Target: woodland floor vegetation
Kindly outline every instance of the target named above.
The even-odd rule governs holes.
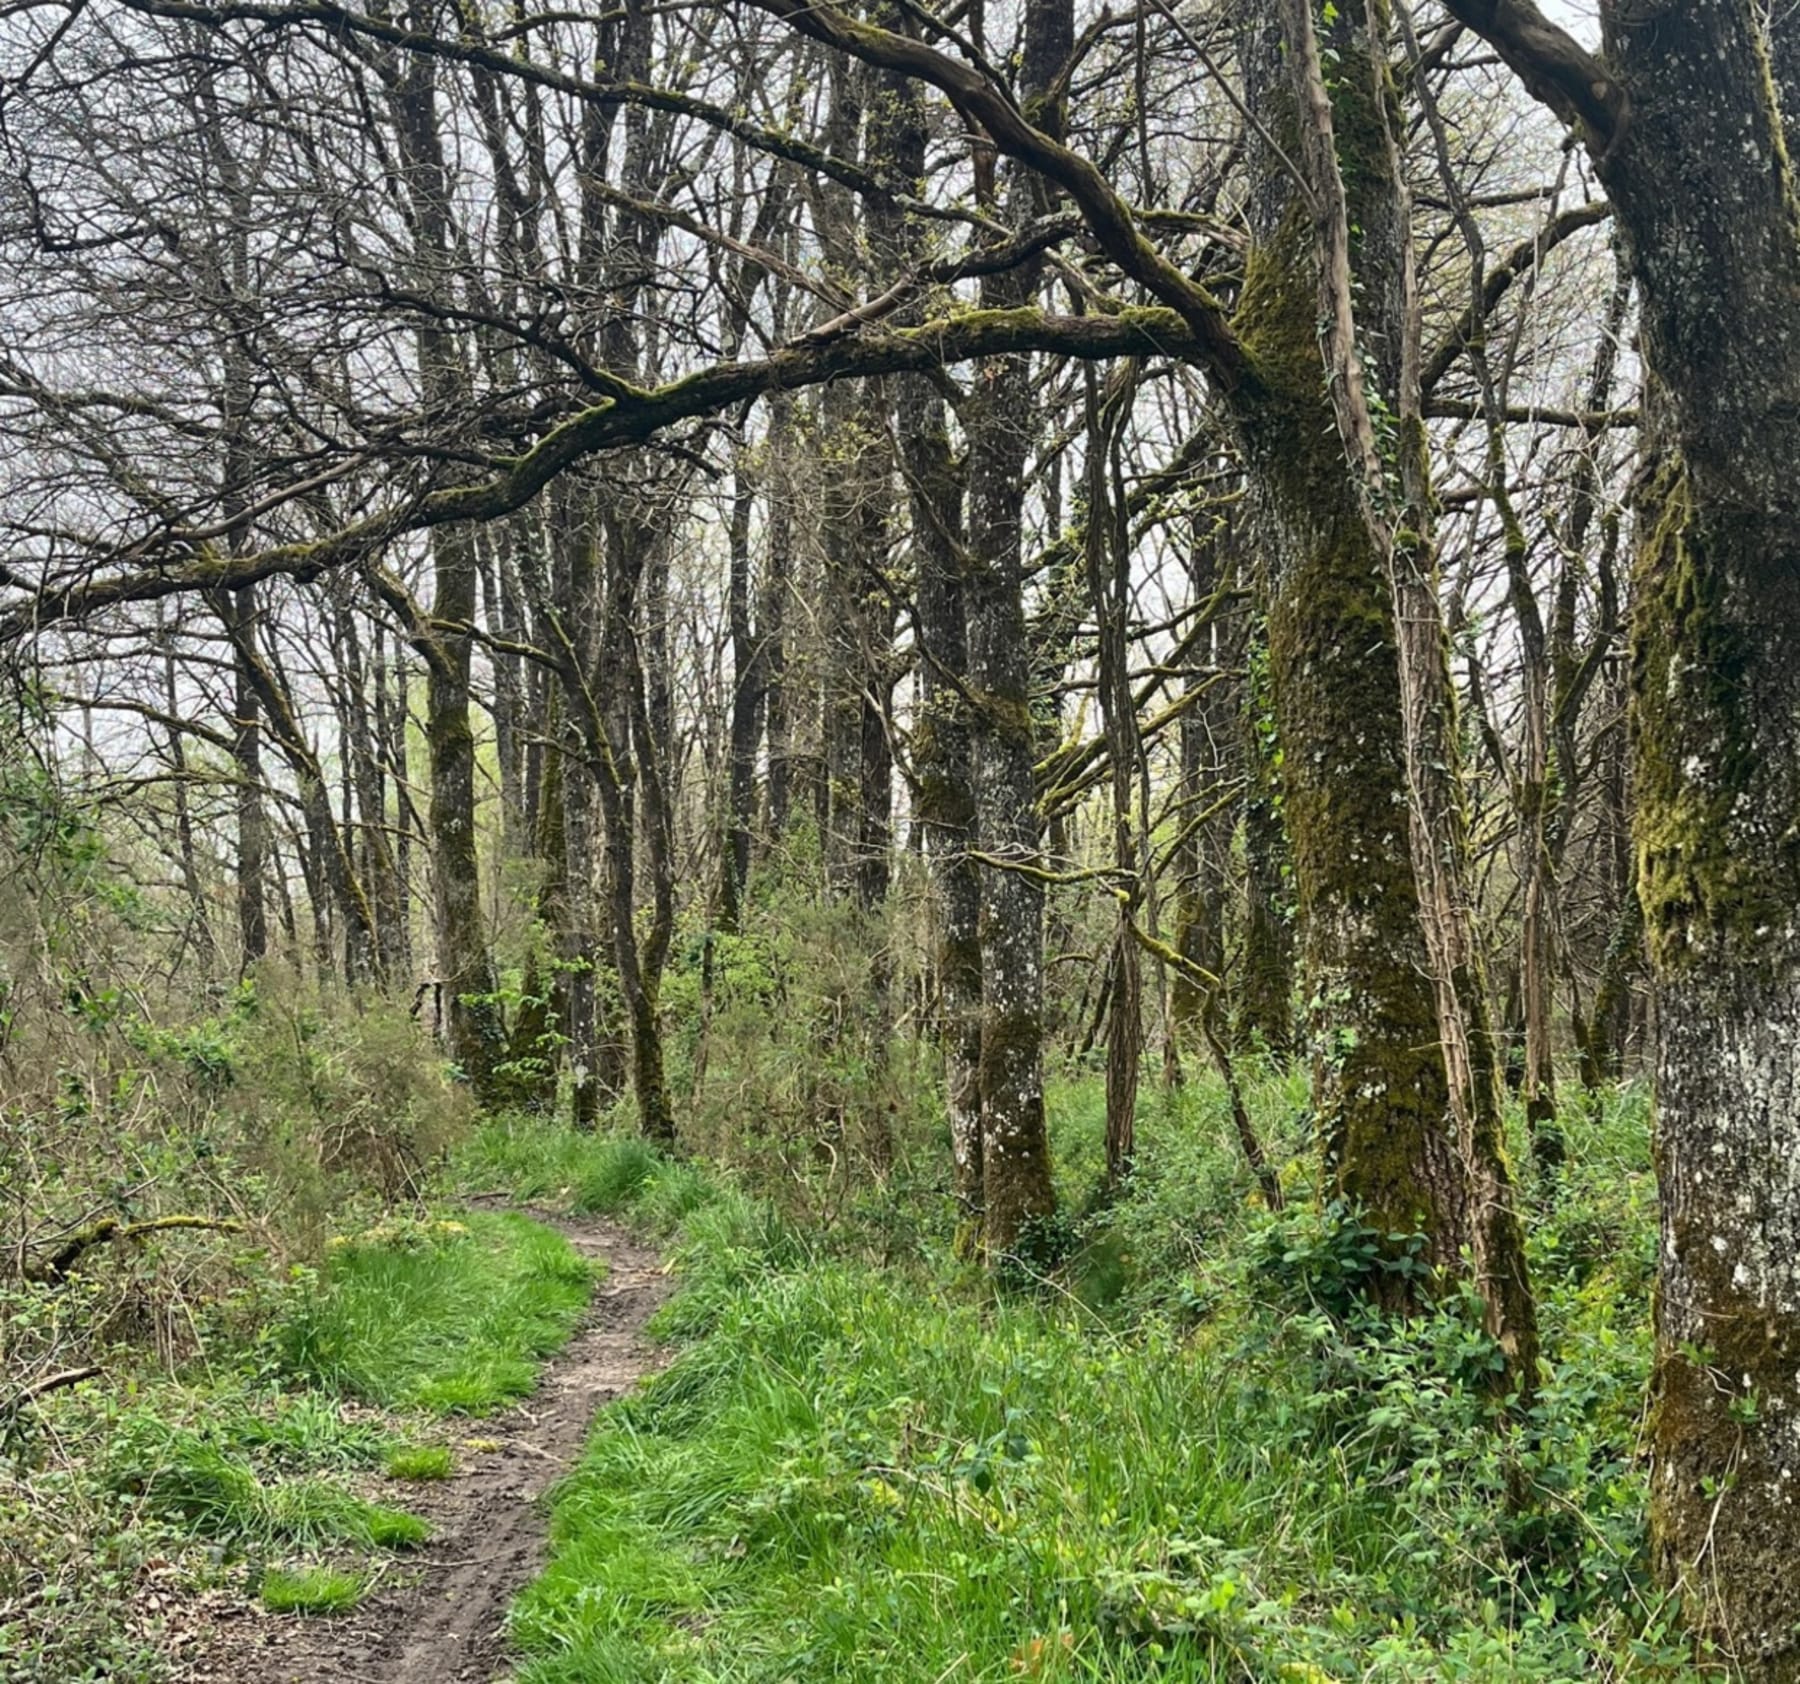
[[[660,1232],[685,1207],[673,1253],[685,1287],[657,1324],[683,1353],[638,1395],[603,1414],[582,1465],[555,1497],[552,1566],[516,1608],[514,1627],[531,1681],[861,1679],[1501,1680],[1696,1676],[1648,1571],[1641,1448],[1654,1232],[1642,1094],[1625,1089],[1571,1121],[1571,1156],[1587,1167],[1544,1187],[1532,1243],[1545,1309],[1546,1383],[1516,1435],[1496,1434],[1484,1379],[1497,1356],[1463,1298],[1420,1320],[1393,1321],[1365,1308],[1358,1275],[1383,1264],[1383,1248],[1341,1216],[1271,1217],[1218,1134],[1224,1095],[1205,1080],[1147,1107],[1141,1124],[1163,1173],[1070,1226],[1064,1260],[1034,1285],[1001,1292],[954,1261],[945,1231],[896,1264],[873,1203],[825,1233],[797,1228],[762,1200],[674,1165],[641,1178],[632,1208]],[[495,1127],[477,1151],[580,1194],[582,1164],[604,1180],[619,1145]],[[1094,1187],[1100,1096],[1092,1080],[1067,1083],[1052,1105],[1071,1209]],[[1254,1091],[1274,1139],[1300,1143],[1294,1084],[1272,1077]]]
[[[1103,1085],[1073,1070],[1049,1089],[1063,1217],[1036,1266],[999,1283],[956,1259],[948,1187],[897,1166],[935,1161],[931,1114],[898,1116],[894,1177],[847,1193],[830,1162],[761,1154],[746,1136],[734,1171],[658,1155],[633,1133],[582,1134],[539,1117],[502,1114],[467,1130],[403,1205],[364,1213],[279,1269],[237,1235],[172,1234],[72,1279],[50,1302],[106,1289],[175,1293],[195,1343],[158,1363],[140,1328],[64,1356],[104,1355],[106,1380],[48,1395],[13,1423],[0,1559],[7,1562],[6,1678],[159,1677],[169,1658],[145,1599],[170,1608],[208,1587],[298,1614],[352,1607],[382,1556],[420,1541],[405,1483],[447,1472],[457,1441],[431,1420],[486,1411],[524,1390],[585,1303],[593,1274],[558,1235],[525,1217],[463,1206],[462,1195],[621,1215],[668,1246],[683,1289],[656,1324],[679,1354],[639,1395],[602,1413],[582,1464],[555,1495],[552,1564],[516,1607],[511,1628],[528,1680],[1071,1678],[1493,1680],[1687,1676],[1689,1663],[1647,1569],[1642,1438],[1655,1221],[1643,1092],[1623,1086],[1567,1116],[1568,1158],[1525,1188],[1545,1334],[1545,1380],[1526,1420],[1496,1433],[1490,1380],[1497,1358],[1472,1301],[1456,1294],[1425,1318],[1393,1319],[1369,1306],[1362,1276],[1395,1265],[1392,1248],[1340,1209],[1311,1206],[1303,1081],[1250,1069],[1247,1106],[1292,1199],[1276,1216],[1230,1137],[1226,1091],[1209,1075],[1141,1099],[1142,1168],[1123,1197],[1104,1197]]]
[[[175,1313],[188,1337],[158,1352],[134,1328],[89,1324],[79,1355],[93,1358],[91,1380],[58,1389],[8,1413],[0,1506],[0,1677],[8,1680],[159,1679],[177,1670],[197,1605],[256,1598],[272,1612],[336,1613],[355,1605],[385,1556],[423,1544],[430,1528],[408,1509],[408,1485],[448,1477],[467,1432],[455,1420],[485,1415],[530,1390],[542,1359],[562,1344],[589,1298],[597,1273],[559,1234],[522,1216],[461,1210],[445,1188],[443,1198],[327,1240],[318,1262],[277,1265],[265,1251],[243,1252],[223,1268],[164,1254],[133,1259],[129,1284],[114,1278],[54,1306],[13,1298],[8,1343],[53,1337],[46,1320],[91,1312],[107,1291],[133,1290]]]
[[[1139,1092],[1137,1169],[1124,1189],[1108,1181],[1105,1081],[1072,1057],[1046,1087],[1059,1214],[997,1275],[963,1260],[940,1114],[913,1058],[852,1007],[867,977],[817,959],[842,947],[842,919],[790,914],[784,890],[733,939],[676,956],[669,1075],[706,1160],[656,1150],[617,1115],[597,1134],[519,1110],[477,1117],[398,1013],[328,1001],[270,969],[196,1019],[170,1011],[156,1030],[136,1001],[71,998],[37,1032],[63,1035],[55,1168],[27,1122],[7,1136],[28,1260],[50,1257],[110,1206],[140,1226],[176,1214],[198,1223],[95,1244],[58,1274],[40,1266],[5,1289],[8,1373],[96,1373],[10,1410],[0,1521],[0,1678],[162,1678],[184,1605],[221,1594],[295,1616],[340,1613],[425,1533],[408,1495],[451,1470],[476,1417],[522,1394],[587,1304],[595,1271],[551,1228],[496,1205],[619,1215],[668,1248],[683,1289],[656,1324],[678,1353],[665,1373],[599,1417],[585,1459],[554,1497],[552,1562],[511,1619],[529,1680],[1046,1679],[1518,1680],[1687,1676],[1691,1658],[1648,1571],[1643,1441],[1656,1218],[1643,1088],[1616,1084],[1565,1110],[1562,1161],[1533,1161],[1521,1112],[1511,1114],[1544,1334],[1544,1378],[1523,1419],[1499,1421],[1499,1355],[1466,1288],[1415,1317],[1380,1310],[1371,1275],[1424,1269],[1415,1245],[1316,1198],[1306,1079],[1254,1054],[1233,1068],[1265,1175],[1244,1158],[1223,1081],[1208,1071]],[[835,1141],[808,1141],[796,1118],[841,1118]]]

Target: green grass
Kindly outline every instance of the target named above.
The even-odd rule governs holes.
[[[1647,1260],[1654,1245],[1642,1104],[1627,1102],[1569,1122],[1574,1170],[1532,1223],[1551,1370],[1529,1434],[1509,1440],[1493,1431],[1476,1377],[1492,1354],[1464,1300],[1411,1325],[1333,1318],[1316,1300],[1342,1249],[1332,1225],[1305,1213],[1274,1222],[1257,1210],[1204,1083],[1146,1119],[1144,1162],[1158,1164],[1121,1205],[1075,1225],[1068,1279],[1038,1298],[1001,1297],[939,1256],[908,1272],[812,1257],[742,1194],[652,1171],[638,1197],[658,1223],[683,1205],[685,1294],[663,1313],[663,1330],[688,1342],[677,1363],[601,1418],[582,1463],[555,1498],[552,1564],[513,1610],[528,1683],[833,1680],[903,1684],[1045,1679],[1552,1684],[1583,1676],[1687,1677],[1646,1574],[1637,1432],[1647,1364]],[[1302,1139],[1289,1085],[1258,1093],[1273,1140]]]
[[[253,1449],[233,1434],[229,1416],[212,1426],[170,1422],[146,1409],[125,1421],[109,1452],[108,1480],[115,1490],[137,1497],[141,1513],[180,1527],[184,1532],[240,1550],[282,1545],[317,1546],[340,1543],[371,1549],[403,1549],[418,1546],[430,1536],[428,1526],[416,1516],[357,1496],[336,1479],[315,1471],[284,1477],[257,1460]]]
[[[450,1478],[454,1470],[453,1458],[449,1449],[439,1446],[400,1446],[391,1451],[386,1460],[384,1471],[390,1478],[418,1482],[440,1481]]]
[[[659,1167],[659,1159],[639,1136],[618,1132],[585,1132],[550,1123],[538,1117],[502,1115],[485,1121],[458,1149],[455,1162],[459,1179],[472,1190],[502,1188],[522,1201],[548,1201],[582,1211],[610,1213],[633,1203],[645,1183]]]
[[[332,1252],[317,1293],[292,1310],[275,1334],[284,1370],[293,1378],[390,1407],[418,1407],[437,1413],[484,1414],[531,1390],[543,1360],[565,1342],[588,1301],[595,1273],[562,1236],[536,1222],[511,1214],[472,1214],[459,1223],[435,1223],[351,1238]]]
[[[265,1571],[261,1580],[259,1594],[264,1606],[272,1612],[291,1612],[313,1614],[330,1614],[344,1612],[354,1607],[362,1596],[365,1582],[359,1574],[321,1566],[294,1568],[271,1567]]]

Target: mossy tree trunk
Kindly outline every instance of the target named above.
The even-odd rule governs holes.
[[[1028,358],[1010,355],[980,365],[962,415],[969,442],[969,539],[964,579],[976,834],[986,862],[980,876],[979,936],[982,968],[980,1083],[982,1119],[983,1246],[993,1258],[1014,1254],[1030,1228],[1055,1212],[1043,1094],[1044,897],[1035,781],[1036,737],[1031,705],[1030,650],[1023,599],[1022,525],[1025,469],[1034,433],[1035,401]],[[1056,112],[1041,107],[1074,42],[1070,0],[1027,0],[1019,89],[1023,108],[1049,129],[1059,126]],[[1041,266],[1035,262],[983,279],[980,298],[985,308],[1009,308],[1029,301]],[[1041,209],[1042,185],[1028,170],[1016,165],[1008,171],[1008,195],[1021,215]]]
[[[756,750],[763,712],[763,670],[751,616],[751,524],[756,486],[748,465],[749,447],[741,440],[734,445],[732,505],[728,529],[729,565],[727,592],[727,616],[733,667],[724,830],[721,864],[719,922],[722,929],[735,934],[740,928],[743,900],[750,872]]]
[[[496,980],[482,917],[476,819],[476,747],[471,708],[471,642],[467,635],[445,628],[471,625],[476,613],[477,561],[471,532],[446,526],[432,535],[433,585],[430,618],[414,613],[408,630],[427,668],[426,731],[430,778],[429,814],[436,939],[451,1055],[483,1104],[503,1099],[494,1069],[505,1057],[505,1036],[496,997]],[[415,284],[425,297],[447,299],[452,217],[438,109],[435,60],[410,54],[397,62],[389,90],[399,138],[412,226]],[[416,349],[421,391],[429,408],[452,415],[469,404],[464,372],[452,331],[428,315],[417,330]],[[433,0],[419,0],[412,10],[413,26],[427,31],[437,24]]]
[[[264,799],[260,703],[243,645],[258,617],[256,586],[252,585],[219,595],[218,606],[233,652],[233,756],[238,784],[236,799],[236,883],[241,960],[246,970],[264,959],[269,948],[267,915],[270,831]]]
[[[354,791],[360,834],[356,855],[375,919],[375,974],[391,982],[404,977],[409,951],[405,936],[405,905],[391,845],[385,788],[372,723],[367,669],[355,615],[341,604],[334,607],[333,624],[343,683],[340,699],[340,737],[348,752],[347,778]]]
[[[427,667],[426,732],[430,772],[429,832],[431,837],[438,957],[444,986],[450,1053],[483,1104],[501,1099],[494,1068],[504,1057],[504,1036],[495,994],[496,982],[482,917],[476,823],[476,751],[469,696],[471,652],[468,638],[426,633],[416,641]],[[436,535],[433,617],[468,624],[474,615],[475,559],[466,534],[446,532]]]
[[[555,945],[558,969],[554,998],[569,1076],[571,1121],[580,1130],[595,1127],[601,1106],[623,1091],[623,1068],[616,1047],[609,1062],[601,1021],[599,980],[602,964],[594,888],[596,860],[601,850],[595,780],[584,765],[586,742],[579,713],[552,690],[538,727],[546,739],[539,825],[540,849],[546,872],[541,905]],[[562,495],[552,539],[556,597],[571,646],[568,656],[572,671],[595,670],[599,615],[598,516],[591,483],[580,477]]]
[[[659,604],[666,559],[657,553],[669,515],[663,497],[677,494],[659,463],[640,452],[620,453],[596,478],[594,566],[601,576],[591,595],[599,603],[593,642],[567,646],[563,674],[567,699],[581,726],[584,758],[599,797],[604,875],[614,968],[630,1033],[632,1086],[642,1134],[660,1144],[674,1141],[677,1129],[665,1071],[660,988],[674,930],[673,828],[664,776],[668,740],[665,633]],[[581,206],[581,266],[599,297],[587,326],[602,366],[628,379],[644,379],[648,357],[639,311],[645,287],[655,274],[661,224],[638,207],[658,195],[664,163],[644,108],[590,108],[584,175],[593,183]],[[644,0],[627,0],[602,26],[603,54],[621,78],[648,77],[652,55],[652,15]],[[612,159],[624,198],[614,204],[603,189]],[[640,931],[640,883],[649,914]]]
[[[1117,1192],[1131,1172],[1135,1155],[1135,1111],[1143,1043],[1141,955],[1133,926],[1143,904],[1149,872],[1148,849],[1140,846],[1136,811],[1143,752],[1129,670],[1130,546],[1123,475],[1115,451],[1137,387],[1137,366],[1128,362],[1115,377],[1102,402],[1098,379],[1091,367],[1085,370],[1087,469],[1084,556],[1088,597],[1097,628],[1097,690],[1109,763],[1113,863],[1119,875],[1119,907],[1113,935],[1107,1025],[1105,1140],[1107,1188]]]
[[[1537,96],[1581,128],[1614,207],[1642,302],[1641,347],[1651,386],[1650,470],[1641,477],[1632,666],[1639,886],[1656,998],[1657,1156],[1661,1201],[1652,1488],[1652,1550],[1664,1581],[1683,1590],[1693,1619],[1756,1684],[1795,1684],[1800,1668],[1793,1571],[1800,1554],[1800,675],[1794,635],[1800,606],[1800,215],[1759,9],[1744,0],[1690,0],[1678,10],[1603,5],[1604,55],[1591,55],[1522,0],[1504,6],[1452,0],[1451,11],[1492,40]]]
[[[1268,672],[1282,754],[1283,812],[1292,851],[1309,1006],[1315,1104],[1332,1188],[1384,1234],[1422,1233],[1430,1260],[1449,1265],[1467,1234],[1463,1172],[1447,1125],[1450,1099],[1409,841],[1409,803],[1394,605],[1384,550],[1369,520],[1337,425],[1320,345],[1321,267],[1310,210],[1276,158],[1260,147],[1260,182],[1252,197],[1255,243],[1234,324],[1258,371],[1260,390],[1236,407],[1267,541]],[[1247,38],[1242,52],[1252,101],[1275,131],[1296,135],[1301,121],[1292,43],[1266,25]],[[1352,136],[1364,166],[1379,165],[1380,143],[1367,110]],[[1415,1286],[1397,1277],[1378,1286],[1392,1302],[1412,1302]]]
[[[672,1143],[677,1130],[665,1073],[660,1003],[661,982],[673,932],[673,840],[658,745],[653,731],[640,656],[636,618],[638,594],[654,533],[637,508],[643,488],[615,489],[615,500],[606,523],[606,578],[597,661],[601,704],[596,714],[599,730],[590,750],[603,813],[614,958],[631,1030],[632,1078],[641,1131],[648,1139]],[[636,841],[642,832],[650,916],[639,938]]]
[[[1800,508],[1751,510],[1695,469],[1666,464],[1659,498],[1645,509],[1634,654],[1639,858],[1656,1002],[1655,1086],[1662,1245],[1656,1308],[1653,1523],[1657,1561],[1665,1580],[1686,1586],[1696,1616],[1757,1681],[1800,1680],[1800,1641],[1792,1574],[1800,1553],[1800,768],[1800,667],[1793,636],[1800,619]]]
[[[944,1059],[944,1093],[952,1160],[952,1189],[958,1208],[958,1249],[969,1254],[979,1245],[984,1212],[980,1078],[982,985],[979,873],[970,855],[975,843],[975,809],[967,690],[968,650],[962,570],[966,484],[949,436],[947,407],[939,385],[927,376],[902,376],[894,382],[896,442],[908,497],[918,664],[916,710],[911,739],[914,812],[925,834],[933,891],[937,1033]],[[922,89],[912,78],[885,72],[871,104],[869,162],[899,191],[908,191],[926,172],[927,122]],[[918,260],[927,235],[892,202],[870,203],[871,234],[879,254],[892,261]],[[883,21],[906,34],[914,28],[896,7]]]
[[[765,846],[778,849],[788,830],[793,780],[793,706],[789,673],[791,644],[788,627],[789,598],[793,588],[793,398],[779,391],[769,398],[766,567],[758,594],[757,622],[759,655],[763,665],[763,707],[767,765],[763,807]],[[775,297],[775,326],[778,334],[784,318],[780,290]]]
[[[945,1099],[960,1236],[970,1243],[980,1235],[984,1211],[980,1068],[982,1037],[982,957],[979,936],[981,881],[970,854],[975,842],[975,798],[972,776],[969,713],[962,675],[968,670],[961,573],[963,484],[951,449],[942,399],[929,381],[908,376],[898,394],[898,434],[910,494],[919,662],[919,708],[912,735],[915,812],[926,833],[935,902],[937,1021],[945,1065]]]
[[[1750,7],[1699,0],[1691,35],[1614,26],[1608,40],[1634,106],[1606,179],[1629,235],[1644,302],[1644,353],[1663,400],[1640,522],[1632,664],[1639,880],[1656,1000],[1657,1161],[1662,1208],[1654,1420],[1653,1545],[1664,1580],[1685,1586],[1695,1617],[1759,1684],[1800,1680],[1800,1637],[1792,1575],[1800,1553],[1800,909],[1800,544],[1800,245],[1791,175]]]
[[[752,523],[760,482],[769,476],[757,473],[751,441],[740,432],[732,446],[732,496],[728,526],[727,624],[732,663],[718,916],[722,928],[735,934],[740,928],[751,868],[756,794],[756,755],[763,720],[768,668],[764,628],[753,622]],[[733,276],[729,345],[735,354],[748,331],[752,306],[764,275],[760,266],[740,257]],[[761,197],[749,238],[754,247],[767,247],[787,215],[786,181],[779,177]]]
[[[1244,652],[1247,672],[1239,727],[1246,773],[1244,812],[1243,955],[1236,993],[1235,1034],[1241,1046],[1264,1051],[1280,1062],[1291,1058],[1295,1049],[1295,956],[1291,855],[1282,810],[1280,746],[1274,704],[1270,694],[1266,615],[1257,613],[1246,632]]]

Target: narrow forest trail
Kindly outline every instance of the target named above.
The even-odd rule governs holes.
[[[635,1243],[619,1226],[596,1218],[565,1219],[527,1211],[562,1232],[579,1252],[609,1265],[579,1330],[545,1368],[535,1391],[504,1415],[467,1422],[466,1441],[494,1449],[458,1450],[458,1473],[440,1484],[409,1487],[404,1506],[431,1522],[432,1542],[416,1554],[398,1560],[354,1612],[337,1618],[253,1615],[227,1622],[205,1660],[183,1673],[194,1684],[486,1684],[509,1675],[503,1622],[512,1597],[538,1573],[546,1556],[547,1492],[577,1461],[596,1410],[627,1392],[658,1365],[658,1355],[642,1329],[671,1286],[656,1252]]]

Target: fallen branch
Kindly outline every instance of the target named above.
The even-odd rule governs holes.
[[[235,1220],[188,1215],[171,1215],[135,1223],[125,1223],[116,1217],[107,1217],[73,1234],[43,1263],[26,1263],[24,1278],[37,1284],[60,1285],[86,1252],[103,1244],[126,1242],[154,1233],[178,1230],[195,1230],[232,1233],[243,1232],[243,1224]]]
[[[46,1395],[98,1376],[102,1372],[98,1366],[88,1365],[49,1374],[25,1386],[0,1405],[0,1419],[11,1419],[21,1410]]]

